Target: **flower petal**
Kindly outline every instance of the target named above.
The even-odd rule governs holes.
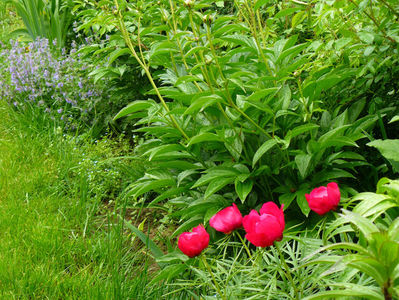
[[[244,215],[243,222],[242,221],[244,228],[247,233],[255,231],[255,228],[256,222],[261,218],[256,210],[251,210],[250,214],[245,216]]]
[[[335,207],[339,204],[340,200],[341,197],[339,188],[337,184],[338,183],[332,182],[327,185],[327,188],[329,200],[334,204]]]

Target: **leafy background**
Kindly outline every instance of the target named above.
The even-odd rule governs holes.
[[[94,154],[71,170],[71,179],[89,173],[85,189],[104,206],[115,210],[107,222],[121,226],[120,235],[132,234],[145,244],[144,256],[152,259],[155,270],[148,276],[155,294],[159,283],[165,288],[164,297],[206,299],[216,294],[225,299],[273,299],[290,298],[319,299],[356,296],[371,299],[391,299],[398,296],[398,191],[396,177],[399,169],[397,124],[398,118],[398,79],[399,5],[393,0],[306,1],[246,0],[208,2],[199,0],[175,1],[66,1],[12,0],[13,4],[24,25],[10,36],[3,35],[1,84],[11,91],[2,97],[34,121],[49,118],[66,136],[75,135],[77,147],[93,144]],[[212,273],[202,261],[187,258],[176,250],[176,239],[180,233],[208,220],[218,211],[234,202],[244,214],[268,201],[284,204],[287,226],[285,237],[278,247],[262,250],[241,243],[241,231],[225,237],[210,229],[212,245],[206,252]],[[60,72],[60,80],[69,94],[94,87],[99,92],[73,106],[54,100],[63,95],[55,88],[38,99],[31,83],[22,94],[17,92],[18,82],[26,81],[25,73],[8,68],[14,60],[34,54],[32,44],[38,37],[47,39],[54,64],[72,63],[67,72]],[[321,218],[310,211],[304,194],[331,181],[339,182],[342,197],[339,211]],[[44,117],[41,100],[58,113]],[[20,43],[7,43],[8,39],[17,35]],[[36,79],[39,71],[33,68],[30,74]],[[87,83],[83,87],[75,88],[82,79]],[[64,112],[70,119],[60,118]]]

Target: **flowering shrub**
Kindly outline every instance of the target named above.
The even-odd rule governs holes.
[[[70,128],[74,128],[82,122],[88,125],[92,125],[95,118],[97,104],[101,101],[110,97],[103,87],[95,84],[87,74],[89,65],[76,54],[77,49],[74,43],[69,55],[63,51],[62,56],[57,56],[52,52],[48,39],[38,39],[26,45],[13,40],[9,49],[4,45],[0,48],[0,61],[4,62],[0,67],[0,96],[16,107],[23,109],[28,106],[36,108],[48,114],[53,118],[61,120]]]
[[[267,296],[272,299],[283,299],[288,295],[293,299],[334,299],[344,295],[348,295],[370,299],[396,299],[399,294],[398,286],[399,248],[399,218],[397,213],[399,189],[398,181],[382,178],[377,187],[377,193],[361,193],[352,198],[349,205],[352,211],[343,208],[340,214],[334,214],[334,219],[324,228],[328,218],[324,218],[317,226],[323,226],[323,243],[316,238],[306,237],[315,232],[301,233],[295,238],[286,234],[284,243],[275,243],[282,240],[285,223],[283,204],[280,209],[274,202],[265,202],[259,212],[253,210],[241,220],[247,234],[245,238],[257,247],[272,247],[267,250],[256,249],[254,255],[241,238],[242,246],[238,243],[230,243],[230,236],[217,246],[218,251],[224,248],[222,256],[216,256],[216,262],[213,267],[209,266],[205,256],[201,256],[202,264],[198,268],[206,268],[206,272],[198,272],[197,284],[206,286],[209,276],[214,284],[213,288],[221,299],[228,299],[239,294],[248,297],[247,292],[252,291],[254,299],[263,299]],[[193,233],[185,232],[179,237],[178,246],[183,253],[192,258],[200,254],[209,245],[209,236],[202,224],[192,229]],[[340,198],[340,192],[337,184],[333,182],[324,187],[317,187],[306,198],[312,198],[308,205],[316,208],[316,213],[336,208]],[[237,207],[233,204],[215,214],[210,220],[210,226],[216,229],[223,229],[233,223],[236,230],[242,217]],[[173,264],[163,269],[158,278],[164,278],[166,273],[179,273],[189,268],[197,268],[193,262],[187,262],[188,258],[166,255],[158,261],[177,259],[187,264]],[[226,251],[229,247],[246,250],[248,257],[240,257],[240,251],[232,253],[233,259],[226,259]],[[359,238],[363,239],[362,243],[353,242]],[[181,281],[181,285],[188,285],[187,281]],[[285,278],[276,284],[279,277]],[[340,268],[335,267],[339,262]],[[345,238],[345,242],[339,242]],[[344,250],[353,251],[349,253]]]

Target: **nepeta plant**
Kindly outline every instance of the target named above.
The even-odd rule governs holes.
[[[23,108],[27,106],[32,106],[44,111],[52,117],[64,121],[67,125],[75,126],[82,121],[89,125],[93,122],[97,102],[109,98],[103,87],[94,84],[92,79],[87,75],[89,65],[76,54],[77,49],[75,44],[72,44],[71,52],[67,55],[64,50],[61,57],[54,54],[47,39],[38,39],[26,45],[22,44],[17,41],[11,41],[11,48],[1,47],[0,58],[4,63],[0,66],[0,96],[16,107]]]

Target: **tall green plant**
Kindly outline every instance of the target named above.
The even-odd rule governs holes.
[[[14,34],[25,34],[34,40],[38,37],[43,37],[48,39],[53,42],[56,42],[57,48],[60,49],[64,47],[68,31],[70,28],[72,18],[71,11],[71,1],[67,0],[4,0],[8,3],[11,3],[15,7],[18,14],[22,19],[25,26],[25,29],[14,31]]]
[[[114,118],[129,117],[139,132],[148,139],[135,150],[154,163],[145,176],[131,185],[127,193],[135,199],[148,195],[151,207],[165,201],[177,208],[174,216],[181,216],[188,221],[174,234],[209,216],[231,201],[240,201],[248,208],[270,199],[277,199],[287,207],[308,214],[309,210],[304,194],[312,188],[333,180],[349,180],[361,176],[360,167],[373,169],[363,154],[357,153],[363,139],[370,137],[376,124],[397,108],[396,102],[381,108],[376,99],[367,100],[375,85],[389,78],[383,74],[396,67],[386,58],[394,52],[395,46],[391,39],[386,38],[374,43],[381,35],[381,29],[370,19],[356,19],[363,25],[360,31],[347,18],[354,18],[352,2],[342,7],[322,1],[313,6],[302,2],[292,2],[286,7],[283,2],[237,1],[225,10],[227,15],[219,15],[221,8],[206,1],[186,1],[182,4],[172,1],[126,3],[122,1],[105,2],[98,24],[91,19],[92,28],[118,28],[121,33],[111,36],[115,48],[109,57],[111,62],[128,53],[139,63],[152,85],[152,100],[134,101]],[[371,6],[373,13],[388,20],[395,15],[383,6]],[[384,22],[385,30],[395,40],[395,24]],[[343,188],[344,194],[353,190]],[[330,26],[332,31],[321,30]]]

